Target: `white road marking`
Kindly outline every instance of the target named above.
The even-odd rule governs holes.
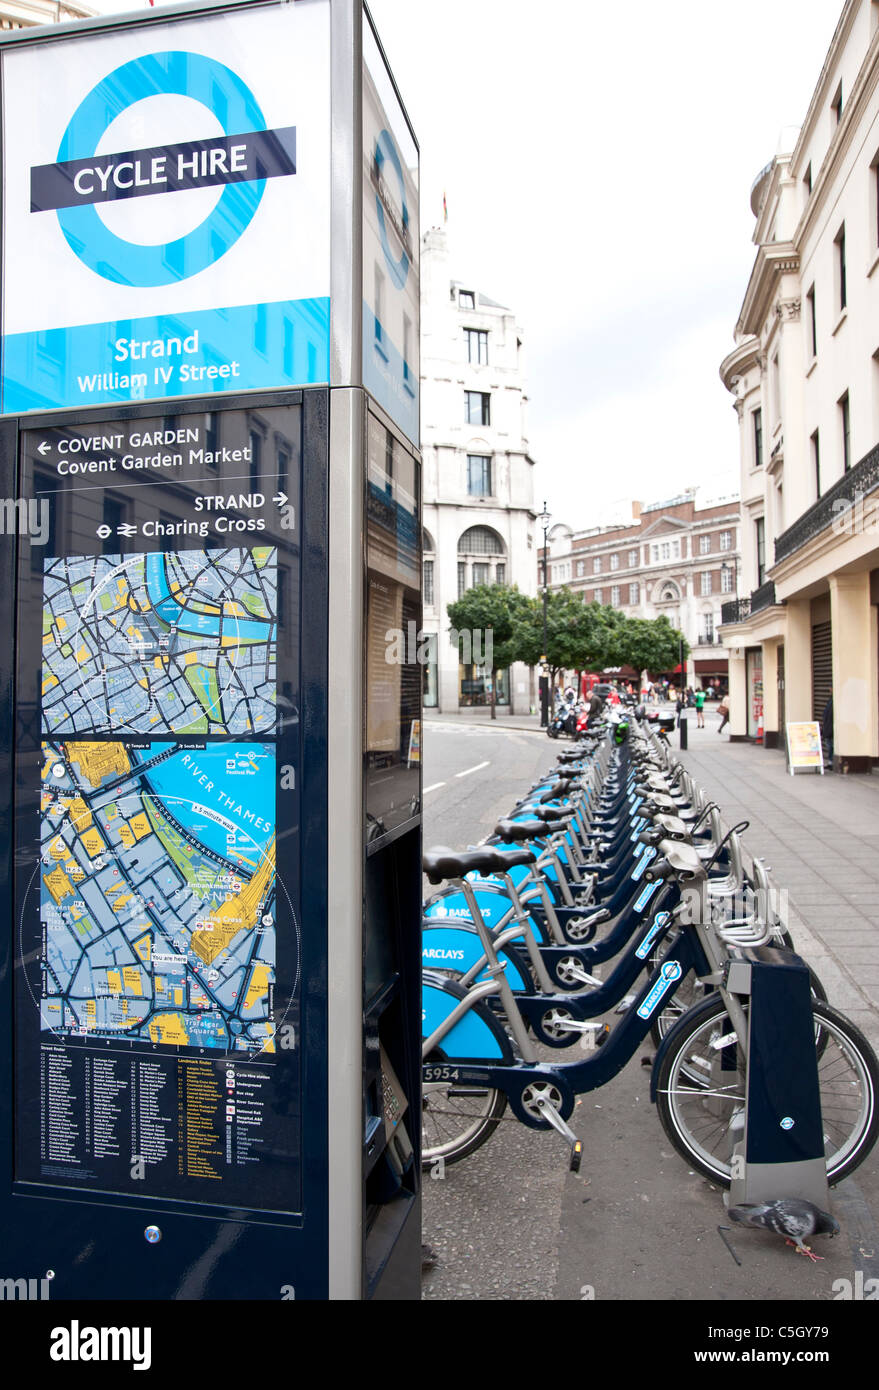
[[[461,778],[490,765],[489,759],[470,768],[456,774],[456,777]]]
[[[423,789],[423,796],[430,792],[446,785],[445,781],[442,781]]]

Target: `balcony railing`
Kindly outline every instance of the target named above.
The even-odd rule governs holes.
[[[854,507],[859,497],[862,498],[879,487],[879,446],[877,446],[825,493],[790,527],[775,540],[775,560],[778,564],[832,524],[835,517],[844,517],[848,508]]]
[[[721,609],[721,625],[733,624],[745,621],[750,616],[751,608],[751,598],[735,599],[722,604]]]
[[[750,598],[750,613],[753,614],[772,606],[776,603],[775,588],[774,581],[768,580],[752,592]]]

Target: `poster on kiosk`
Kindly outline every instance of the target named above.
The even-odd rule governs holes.
[[[184,1299],[373,1296],[397,1238],[387,1203],[415,1207],[417,1157],[381,1170],[382,1145],[373,1140],[368,1175],[360,1148],[338,1160],[346,1188],[363,1181],[344,1258],[333,1247],[333,1080],[328,1037],[328,840],[334,793],[327,779],[330,560],[329,489],[336,455],[351,468],[352,440],[330,432],[333,388],[359,391],[362,496],[368,495],[367,439],[410,481],[387,515],[388,575],[412,552],[410,613],[419,619],[417,428],[417,145],[406,147],[406,178],[391,134],[371,88],[373,165],[399,180],[383,198],[380,178],[367,190],[381,255],[408,284],[409,305],[378,331],[380,304],[369,308],[384,353],[367,422],[366,379],[341,380],[331,367],[334,340],[358,336],[333,321],[333,203],[333,71],[349,73],[352,109],[362,77],[360,34],[368,32],[373,72],[388,74],[369,24],[352,0],[301,0],[173,11],[72,26],[1,45],[3,278],[0,311],[0,464],[21,525],[0,559],[5,611],[17,638],[4,666],[3,752],[9,771],[2,851],[15,970],[5,978],[2,1118],[12,1162],[0,1198],[10,1249],[52,1268],[58,1296]],[[394,826],[418,826],[420,769],[410,755],[421,704],[417,692],[386,764],[410,768]],[[373,1041],[402,1116],[415,1086],[403,1045],[376,1010]],[[375,990],[405,1017],[393,927],[374,921],[384,971]],[[350,890],[355,956],[361,955],[362,882]],[[382,1254],[367,1275],[370,1222],[382,1226]],[[353,978],[350,1017],[363,1030],[362,981]],[[352,642],[367,642],[359,605],[349,602]],[[378,1100],[374,1132],[392,1134]],[[361,1104],[357,1091],[355,1137],[362,1145]],[[349,776],[360,792],[361,756]]]

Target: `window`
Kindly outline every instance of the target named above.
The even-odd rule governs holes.
[[[462,561],[458,561],[457,570],[457,595],[460,599],[466,591],[466,563]]]
[[[602,557],[596,556],[593,561],[593,574],[599,574],[602,572]]]
[[[474,586],[479,585],[486,585],[490,584],[490,567],[488,563],[482,562],[474,562],[472,568]]]
[[[807,292],[809,342],[812,358],[816,357],[817,353],[817,327],[815,293],[814,283]]]
[[[842,440],[843,466],[844,472],[850,471],[851,463],[850,438],[850,410],[849,395],[847,391],[837,404],[839,404]]]
[[[472,554],[487,555],[505,555],[505,548],[499,536],[486,526],[476,526],[470,528],[461,535],[458,544],[458,555]]]
[[[629,604],[638,604],[640,601],[640,588],[638,582],[629,583]]]
[[[846,242],[845,225],[844,223],[835,237],[836,253],[836,281],[838,309],[841,313],[847,306],[846,254]]]
[[[752,414],[753,424],[754,454],[754,468],[760,468],[763,464],[762,410],[759,406]]]
[[[721,593],[728,594],[733,592],[733,570],[726,565],[721,566]]]
[[[621,599],[621,588],[618,584],[611,588],[610,602],[612,606],[617,607],[620,605]]]
[[[711,537],[708,535],[701,535],[699,539],[699,554],[704,555],[710,553],[711,549]]]
[[[780,377],[780,353],[776,352],[771,359],[770,370],[770,386],[772,413],[772,422],[774,428],[781,424],[781,400]]]
[[[811,436],[812,461],[816,488],[816,496],[821,497],[820,458],[820,447],[819,432],[817,429]]]
[[[475,309],[475,294],[471,291],[462,290],[459,290],[459,307],[463,309]]]
[[[841,80],[837,88],[831,103],[831,108],[834,120],[834,125],[838,126],[841,120],[843,107],[842,86]]]
[[[432,606],[434,603],[434,563],[433,559],[425,559],[423,562],[423,601],[425,606]]]
[[[506,566],[504,562],[497,563],[495,577],[495,581],[498,585],[502,585],[506,583]]]
[[[756,558],[757,562],[757,583],[759,588],[765,581],[766,576],[765,553],[765,521],[763,517],[755,519]]]
[[[206,460],[209,453],[211,457],[206,466],[215,473],[218,469],[217,455],[220,443],[220,421],[221,417],[218,412],[208,412],[205,416],[205,440]]]
[[[465,391],[465,419],[467,424],[479,426],[490,426],[490,394],[476,391]]]
[[[628,561],[629,567],[634,567],[638,565],[639,561],[639,553],[638,549],[630,549],[628,556]]]
[[[713,613],[707,613],[702,615],[702,626],[700,638],[700,642],[707,645],[712,645],[714,642],[714,617]]]
[[[467,454],[467,495],[488,497],[492,495],[491,456],[486,456]]]
[[[610,570],[615,571],[619,569],[619,555],[615,553],[610,556]]]
[[[576,574],[579,579],[585,576],[585,562],[582,560],[578,560],[576,564]]]
[[[488,361],[488,330],[465,329],[465,336],[467,351],[467,362],[474,365],[485,365]]]
[[[594,590],[594,602],[601,604],[603,603],[603,591],[600,587]]]
[[[701,573],[700,578],[700,592],[701,596],[709,596],[712,592],[712,575],[711,571],[706,571]]]
[[[732,547],[732,533],[728,531],[720,532],[719,541],[719,549],[724,552],[729,551]]]
[[[261,468],[262,435],[251,429],[249,436],[251,454],[250,461],[250,477],[251,487],[255,492],[259,488]]]

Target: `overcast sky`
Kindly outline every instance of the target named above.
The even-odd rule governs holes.
[[[421,228],[442,224],[445,192],[453,275],[514,309],[524,331],[529,395],[529,437],[538,509],[546,495],[552,515],[579,528],[599,524],[619,499],[661,500],[693,484],[716,496],[737,490],[737,429],[731,400],[718,379],[719,362],[733,347],[733,332],[754,257],[749,191],[756,174],[774,156],[783,128],[801,125],[842,7],[842,0],[740,0],[725,6],[706,0],[627,0],[627,4],[573,0],[368,0],[418,137],[422,156]],[[131,9],[112,0],[92,0],[103,10]]]

